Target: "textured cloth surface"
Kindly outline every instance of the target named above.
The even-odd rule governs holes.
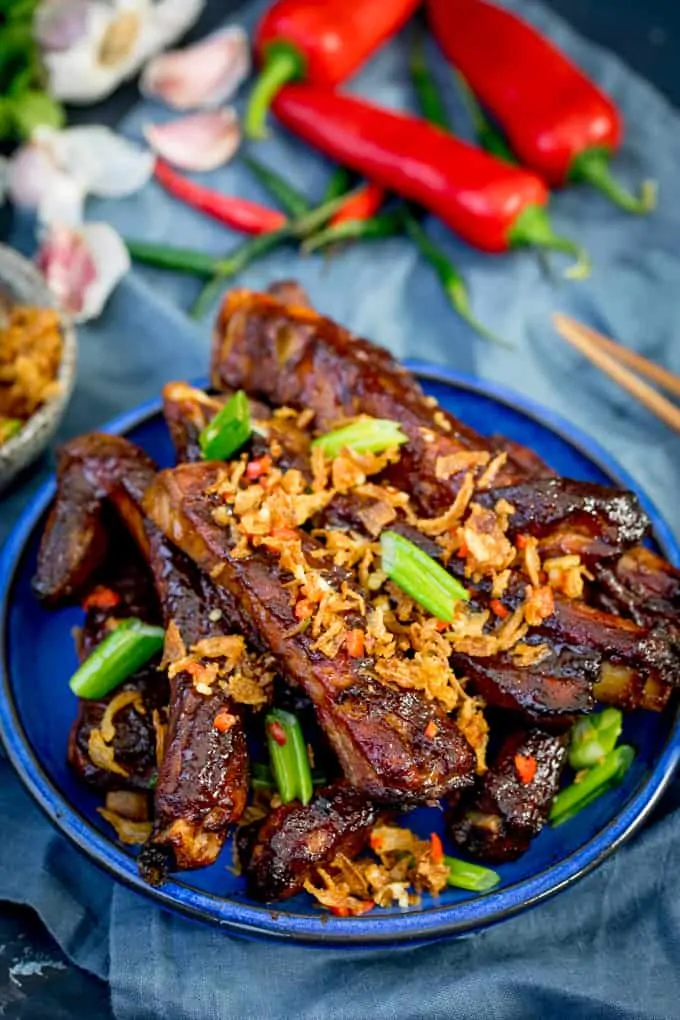
[[[480,935],[427,947],[385,951],[322,951],[244,941],[170,915],[109,880],[54,832],[26,796],[6,763],[0,763],[0,817],[9,836],[0,844],[0,898],[33,906],[75,963],[109,980],[117,1020],[248,1018],[480,1017],[669,1018],[678,1016],[680,933],[680,820],[677,783],[643,831],[596,872],[554,900]],[[552,208],[555,227],[587,244],[595,266],[590,280],[577,284],[560,281],[561,257],[550,257],[555,273],[547,276],[535,254],[524,252],[498,258],[473,252],[432,221],[427,226],[460,266],[470,286],[473,308],[487,325],[516,345],[510,353],[476,339],[448,309],[435,279],[402,239],[347,249],[329,261],[280,251],[252,268],[238,281],[256,289],[286,275],[302,280],[319,309],[403,356],[419,356],[507,384],[553,408],[596,436],[647,490],[675,530],[680,533],[680,441],[553,335],[549,314],[560,308],[680,372],[680,207],[675,200],[680,159],[680,118],[654,89],[538,5],[517,0],[512,5],[545,30],[612,94],[624,112],[628,135],[615,169],[630,186],[652,174],[660,184],[660,207],[646,219],[625,216],[592,190],[576,188],[555,196]],[[163,381],[205,374],[210,328],[188,320],[185,311],[198,289],[194,281],[137,267],[120,286],[100,321],[80,330],[79,384],[61,433],[65,437],[98,425],[112,415],[158,393]],[[111,220],[125,235],[223,252],[236,242],[217,225],[182,208],[152,183],[140,194],[120,202],[92,203],[87,216]],[[403,36],[383,50],[350,88],[393,107],[412,108],[407,71],[407,40]],[[307,194],[321,195],[330,166],[280,130],[257,154],[286,171]],[[45,463],[1,502],[0,540],[49,468]],[[236,164],[206,177],[226,190],[260,199],[263,193]],[[136,139],[145,120],[169,117],[161,108],[144,102],[127,118],[122,130]],[[19,225],[13,243],[28,250],[30,234]],[[442,84],[448,72],[431,49]],[[451,98],[451,113],[460,124],[464,115]]]

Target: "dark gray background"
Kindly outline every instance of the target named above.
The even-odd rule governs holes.
[[[14,1020],[63,1020],[70,1017],[88,1020],[109,1020],[111,1016],[107,986],[71,966],[32,912],[0,904],[0,1016]],[[582,34],[612,50],[664,92],[673,103],[680,106],[680,71],[677,60],[680,37],[680,4],[674,0],[545,0],[550,6],[574,25]],[[131,85],[122,89],[107,102],[86,111],[75,111],[71,121],[103,121],[114,125],[136,101],[136,87]],[[210,0],[207,10],[188,38],[198,37],[223,21],[230,11],[237,11],[240,4],[224,0]],[[31,975],[21,963],[27,960],[45,961],[39,973]]]

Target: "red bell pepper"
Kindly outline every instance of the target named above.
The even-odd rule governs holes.
[[[406,23],[419,4],[421,0],[276,0],[258,25],[255,37],[255,53],[263,68],[250,98],[245,118],[245,132],[249,138],[265,137],[265,119],[273,97],[286,82],[302,80],[321,87],[333,88],[346,80],[386,41]]]
[[[506,164],[421,119],[384,109],[355,97],[299,85],[287,85],[277,96],[272,107],[282,123],[327,155],[383,186],[427,208],[470,244],[489,252],[502,252],[519,245],[535,245],[584,256],[576,243],[553,234],[545,208],[550,194],[544,182],[533,172]],[[584,261],[580,263],[577,272],[583,276]]]
[[[621,207],[631,212],[644,213],[654,206],[654,187],[647,181],[639,197],[631,195],[613,178],[608,159],[619,149],[623,131],[621,117],[614,103],[577,67],[535,29],[516,15],[485,0],[427,0],[429,22],[445,55],[460,71],[475,94],[501,125],[520,161],[537,172],[551,185],[560,186],[570,181],[586,181],[596,186]]]

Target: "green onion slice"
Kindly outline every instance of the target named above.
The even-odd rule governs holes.
[[[501,880],[500,874],[491,869],[465,861],[445,855],[444,860],[449,869],[449,873],[446,883],[450,886],[476,892],[482,892],[487,891],[496,886]]]
[[[386,419],[364,418],[359,421],[324,434],[313,441],[312,446],[321,448],[329,458],[337,457],[344,447],[359,453],[369,452],[380,453],[392,447],[408,443],[408,438],[401,430],[399,423]]]
[[[97,700],[104,697],[120,685],[162,650],[165,636],[163,628],[146,624],[138,618],[129,618],[121,621],[94,650],[73,675],[69,683],[72,692],[80,698]]]
[[[383,571],[408,595],[425,609],[444,622],[452,622],[456,602],[469,599],[469,592],[439,564],[431,557],[408,539],[394,531],[387,531],[382,534],[380,539]]]
[[[575,771],[595,766],[608,754],[613,750],[622,730],[623,721],[622,712],[614,707],[608,707],[599,713],[583,717],[576,722],[572,729],[569,750],[569,763]]]
[[[265,723],[271,770],[282,801],[285,804],[297,799],[306,805],[312,799],[313,785],[307,748],[299,721],[295,715],[280,709],[273,709],[266,716]]]
[[[19,433],[23,426],[24,422],[18,419],[10,418],[0,418],[0,445],[2,445],[14,436]]]
[[[238,390],[200,433],[199,442],[204,459],[209,460],[226,460],[238,451],[248,440],[252,432],[249,403],[244,390]]]
[[[553,802],[549,818],[552,826],[558,826],[572,818],[602,795],[620,783],[625,775],[635,756],[634,749],[628,745],[621,745],[608,753],[601,762],[586,772],[582,778],[559,792]]]

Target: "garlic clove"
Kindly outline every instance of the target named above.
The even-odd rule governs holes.
[[[190,114],[163,124],[148,124],[143,129],[146,140],[155,153],[178,168],[190,171],[210,171],[229,161],[237,151],[241,138],[241,134],[237,116],[232,107],[219,110]]]
[[[174,108],[180,110],[218,107],[231,98],[250,73],[250,48],[246,32],[238,26],[232,26],[182,50],[168,51],[153,58],[145,67],[140,80],[140,89],[144,95],[157,98]]]

